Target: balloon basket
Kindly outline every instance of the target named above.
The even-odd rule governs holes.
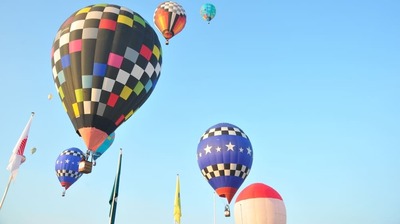
[[[81,161],[79,163],[79,172],[84,173],[86,174],[91,173],[92,169],[93,163],[85,160]]]
[[[225,216],[226,217],[230,217],[230,211],[226,211],[224,212]]]
[[[225,217],[230,217],[230,210],[228,204],[227,206],[226,204],[224,213]]]

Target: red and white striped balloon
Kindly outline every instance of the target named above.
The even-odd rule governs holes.
[[[282,198],[280,194],[275,190],[271,187],[262,183],[255,183],[248,186],[240,192],[235,202],[234,209],[234,216],[236,224],[286,224],[286,209]]]

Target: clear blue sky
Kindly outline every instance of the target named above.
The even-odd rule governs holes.
[[[32,111],[36,112],[26,149],[27,161],[21,166],[16,181],[12,183],[0,215],[0,224],[63,224],[80,223],[93,224],[108,223],[109,199],[116,171],[119,148],[123,148],[122,174],[116,223],[173,223],[173,208],[176,174],[180,174],[181,185],[182,223],[199,224],[214,223],[214,193],[201,174],[196,161],[197,144],[204,131],[215,123],[226,122],[239,126],[249,137],[253,145],[254,157],[252,170],[239,191],[252,183],[262,182],[276,189],[282,196],[286,206],[288,224],[400,224],[400,218],[400,28],[400,0],[334,0],[210,1],[217,7],[217,15],[209,24],[201,19],[199,12],[202,1],[178,1],[185,9],[188,17],[185,29],[170,41],[170,46],[163,45],[163,61],[160,79],[153,93],[140,110],[117,130],[114,144],[99,160],[92,173],[81,178],[67,192],[66,197],[61,197],[62,189],[55,174],[54,166],[58,153],[73,146],[86,151],[83,141],[77,136],[56,92],[52,78],[50,51],[53,39],[60,25],[76,10],[100,1],[53,1],[43,2],[15,0],[2,2],[0,43],[1,87],[1,110],[2,143],[0,153],[0,191],[2,195],[7,183],[9,174],[6,168],[11,152]],[[156,6],[163,1],[120,1],[107,2],[126,6],[138,13],[154,26],[152,17]],[[225,218],[223,214],[224,199],[216,198],[217,224],[234,224],[234,218]],[[36,155],[29,154],[32,147],[37,147]],[[49,92],[55,96],[51,101],[46,98]]]

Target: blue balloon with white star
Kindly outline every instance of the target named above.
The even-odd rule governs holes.
[[[74,147],[72,147],[61,152],[57,159],[55,163],[55,168],[56,174],[61,185],[64,189],[63,196],[65,195],[65,191],[82,176],[82,174],[79,170],[79,162],[83,160],[85,158],[85,154],[79,149]]]
[[[207,129],[200,139],[197,149],[197,161],[202,174],[219,196],[227,199],[228,203],[230,203],[235,194],[249,174],[253,160],[253,149],[250,141],[247,135],[238,127],[232,124],[226,123],[219,123]]]

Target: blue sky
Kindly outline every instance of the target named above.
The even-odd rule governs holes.
[[[55,35],[61,23],[77,9],[99,2],[91,1],[53,1],[45,3],[16,1],[3,2],[1,41],[1,103],[2,145],[0,154],[0,192],[5,189],[9,174],[6,168],[11,152],[33,110],[36,114],[31,127],[26,153],[27,160],[21,167],[15,182],[11,184],[5,203],[0,212],[0,223],[24,224],[28,223],[57,224],[83,223],[95,224],[108,222],[109,198],[116,171],[119,148],[124,148],[116,223],[173,223],[173,208],[176,174],[180,174],[181,187],[182,223],[201,224],[214,222],[214,193],[199,171],[196,159],[197,144],[204,131],[214,124],[226,122],[239,126],[249,137],[253,146],[254,158],[252,169],[239,191],[254,182],[262,182],[276,189],[282,196],[286,206],[288,224],[398,224],[400,220],[400,136],[400,41],[400,2],[396,0],[275,1],[214,1],[217,11],[216,17],[208,24],[200,18],[201,1],[177,1],[186,9],[187,21],[185,29],[170,41],[170,46],[163,45],[163,61],[160,79],[152,95],[134,116],[117,129],[114,144],[99,160],[92,173],[81,178],[67,192],[66,197],[61,197],[62,189],[55,174],[54,165],[58,154],[65,149],[75,147],[85,150],[84,142],[77,136],[56,92],[51,74],[50,49]],[[106,2],[125,6],[140,14],[151,24],[154,10],[160,1],[120,1]],[[225,218],[223,213],[224,199],[216,198],[216,223],[235,224],[233,217]],[[46,98],[49,92],[55,96],[51,101]],[[37,147],[35,155],[29,154],[32,147]]]

